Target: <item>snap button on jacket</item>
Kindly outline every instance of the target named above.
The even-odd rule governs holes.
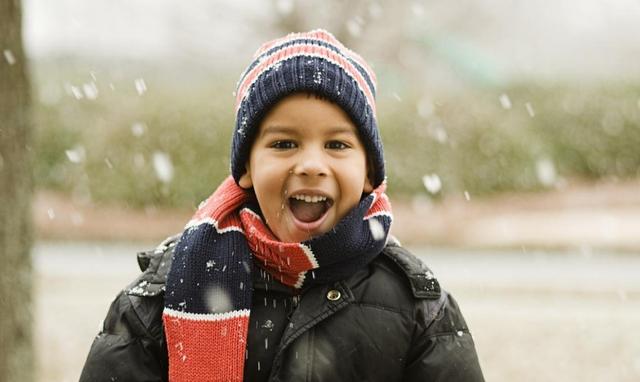
[[[330,290],[327,294],[327,299],[331,301],[336,301],[340,299],[341,295],[339,291],[335,290]]]

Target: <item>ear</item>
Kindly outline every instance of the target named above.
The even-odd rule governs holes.
[[[368,194],[372,192],[374,188],[371,179],[373,179],[373,164],[369,157],[367,157],[367,166],[366,170],[367,170],[363,192]]]
[[[371,181],[371,177],[368,173],[365,179],[365,182],[363,192],[368,194],[369,193],[373,192],[373,188],[374,189]]]
[[[240,187],[244,189],[248,189],[252,188],[253,185],[251,175],[250,167],[248,163],[247,163],[245,167],[246,167],[246,171],[245,172],[240,178],[238,183]]]

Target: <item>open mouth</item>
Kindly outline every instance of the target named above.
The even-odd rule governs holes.
[[[298,194],[300,195],[295,195],[289,198],[289,207],[295,219],[303,223],[312,223],[320,221],[325,216],[327,212],[333,204],[333,200],[325,196]]]

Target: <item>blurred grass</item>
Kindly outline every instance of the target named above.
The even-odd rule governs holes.
[[[33,69],[39,102],[35,106],[36,128],[35,146],[37,187],[67,192],[80,201],[120,201],[136,207],[155,205],[174,206],[192,206],[207,196],[228,173],[230,136],[233,125],[233,92],[236,79],[235,74],[160,69],[129,62],[92,70],[86,66],[63,61],[38,62]],[[442,189],[435,197],[466,192],[476,195],[508,191],[527,191],[556,186],[566,179],[632,178],[640,176],[640,83],[576,84],[517,83],[501,88],[471,88],[453,93],[415,89],[403,92],[402,97],[386,94],[378,95],[379,122],[383,136],[391,194],[406,196],[427,193],[421,178],[427,174],[437,174],[442,181]],[[154,169],[153,158],[160,153],[169,157],[174,170],[170,182],[162,182]],[[134,84],[143,78],[147,90],[140,95]],[[179,79],[170,73],[180,73]]]

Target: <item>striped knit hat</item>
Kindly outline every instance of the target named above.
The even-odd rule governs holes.
[[[254,55],[254,59],[242,75],[238,83],[236,93],[236,125],[232,140],[231,161],[231,171],[236,183],[245,172],[245,165],[249,157],[251,146],[258,130],[260,122],[270,108],[287,95],[298,92],[312,92],[335,103],[345,110],[357,127],[372,166],[372,182],[375,188],[385,179],[383,149],[377,126],[375,101],[376,79],[374,72],[360,56],[347,48],[327,31],[319,29],[304,33],[295,33],[263,44]]]

